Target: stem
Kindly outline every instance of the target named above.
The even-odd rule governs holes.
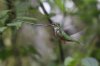
[[[59,50],[60,57],[62,64],[64,61],[64,54],[62,44],[61,38],[60,40],[58,36],[58,38],[59,44],[58,42]]]

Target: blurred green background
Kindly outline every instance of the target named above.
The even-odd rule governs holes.
[[[100,26],[100,0],[0,0],[0,66],[100,66]]]

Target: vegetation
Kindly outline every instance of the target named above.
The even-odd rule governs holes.
[[[0,66],[99,66],[100,64],[100,44],[99,46],[100,40],[100,26],[99,28],[100,22],[99,24],[100,18],[100,0],[0,0]]]

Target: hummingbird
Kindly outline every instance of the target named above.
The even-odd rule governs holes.
[[[55,26],[55,32],[58,37],[62,40],[64,41],[75,42],[79,44],[80,44],[80,42],[74,39],[68,34],[66,34],[68,33],[64,31],[60,24],[55,24],[56,28]]]

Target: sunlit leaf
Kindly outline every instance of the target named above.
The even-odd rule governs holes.
[[[64,64],[65,66],[69,66],[71,62],[72,63],[74,60],[74,58],[70,57],[66,57],[68,58],[65,58]]]

